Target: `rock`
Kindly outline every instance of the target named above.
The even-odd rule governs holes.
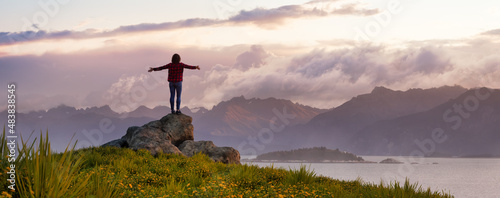
[[[206,154],[213,160],[217,162],[239,164],[240,164],[240,157],[239,153],[236,149],[229,147],[218,147],[214,145],[212,141],[194,141],[192,119],[191,117],[183,114],[180,115],[170,114],[158,120],[150,122],[140,127],[136,126],[129,127],[125,135],[121,139],[113,140],[101,146],[114,146],[124,148],[129,148],[134,150],[145,149],[149,151],[152,155],[156,155],[159,153],[173,153],[190,157],[199,152]]]
[[[392,158],[389,158],[385,159],[378,163],[393,164],[402,164],[403,162],[397,160]]]
[[[111,141],[102,145],[102,147],[109,146],[113,146],[117,147],[128,148],[129,146],[128,147],[128,142],[126,140],[122,139],[117,139],[112,141]]]
[[[151,138],[154,141],[161,141],[170,140],[170,144],[171,143],[177,146],[186,140],[194,140],[193,133],[194,128],[191,123],[193,119],[191,117],[183,114],[179,115],[170,114],[165,116],[159,120],[150,122],[140,127],[135,126],[131,127],[127,130],[127,134],[123,137],[128,142],[131,147],[138,141],[143,141],[145,140],[150,141]]]
[[[197,153],[202,153],[207,155],[216,162],[220,162],[228,164],[240,164],[240,156],[239,152],[235,149],[231,147],[218,147],[214,145],[212,141],[198,141],[196,142],[191,140],[187,140],[178,147],[184,155],[190,157]]]
[[[212,141],[197,141],[197,142],[190,140],[188,140],[186,141],[178,147],[184,155],[190,157],[196,154],[197,153],[201,152],[206,154],[211,150],[216,147],[213,143]]]
[[[170,153],[183,155],[181,151],[174,145],[167,141],[162,142],[152,141],[135,141],[129,148],[133,149],[134,150],[144,149],[149,150],[151,154],[156,156],[157,154],[162,153]]]
[[[211,157],[210,158],[217,162],[221,162],[227,164],[240,164],[240,156],[239,151],[231,147],[218,147],[214,149],[209,153],[207,154]]]

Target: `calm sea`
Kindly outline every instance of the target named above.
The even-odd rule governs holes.
[[[429,187],[433,190],[438,191],[442,191],[450,193],[457,198],[467,198],[471,197],[486,198],[500,198],[500,159],[496,158],[485,159],[481,158],[422,158],[412,159],[398,156],[393,158],[403,162],[403,164],[355,163],[318,163],[304,164],[311,168],[318,174],[341,180],[355,180],[359,178],[364,182],[376,183],[378,184],[382,181],[385,183],[397,181],[404,184],[405,177],[409,179],[411,183],[417,183],[425,189]],[[300,167],[301,163],[274,163],[275,167],[289,168],[296,169]],[[387,156],[362,156],[365,160],[370,161],[379,162],[389,157]],[[268,163],[254,163],[253,164],[260,166],[268,166],[272,164]],[[242,158],[251,158],[251,156],[242,156]]]

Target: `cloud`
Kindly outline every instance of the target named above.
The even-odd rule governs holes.
[[[360,3],[351,3],[340,5],[333,5],[338,1],[319,1],[315,0],[301,5],[288,5],[270,9],[258,8],[248,11],[241,11],[236,15],[224,20],[215,19],[197,18],[182,20],[174,22],[154,23],[143,23],[134,25],[122,26],[112,30],[106,31],[100,31],[93,29],[89,29],[82,31],[77,31],[67,30],[50,32],[36,28],[33,30],[28,30],[20,32],[0,32],[0,45],[10,45],[18,43],[41,40],[52,39],[83,39],[103,37],[109,37],[119,35],[126,33],[135,33],[151,31],[161,31],[185,28],[203,27],[215,25],[230,25],[251,23],[264,28],[276,27],[284,22],[288,19],[317,17],[321,17],[333,15],[359,15],[364,16],[377,14],[380,10],[376,9],[370,9],[360,8]]]
[[[167,22],[158,24],[150,23],[144,23],[136,25],[122,26],[112,31],[104,33],[102,34],[109,35],[113,35],[119,33],[128,33],[137,32],[150,31],[167,30],[185,28],[211,26],[209,25],[219,24],[223,22],[218,20],[209,19],[193,18],[195,19],[190,19],[173,22]]]
[[[335,50],[328,52],[324,50],[315,50],[308,54],[294,59],[291,64],[291,67],[288,68],[288,72],[296,72],[300,73],[306,77],[315,78],[335,70],[339,72],[347,78],[352,83],[356,83],[362,75],[366,75],[369,71],[369,75],[379,75],[385,71],[380,62],[376,57],[384,50],[383,47],[373,46],[368,46],[360,48]]]
[[[153,31],[167,30],[184,28],[195,27],[202,27],[222,23],[223,21],[208,19],[203,19],[195,18],[174,22],[156,23],[145,23],[134,25],[122,26],[110,31],[98,31],[93,29],[89,29],[84,31],[74,31],[66,30],[62,31],[48,32],[43,30],[18,32],[0,32],[0,45],[8,45],[25,42],[48,39],[83,39],[103,37],[113,36],[125,33],[131,33]]]
[[[249,98],[255,97],[260,98],[272,97],[289,99],[296,102],[317,107],[330,108],[338,105],[354,96],[369,92],[376,86],[385,86],[393,89],[404,90],[411,88],[429,88],[456,84],[471,87],[483,86],[494,87],[500,86],[499,82],[494,79],[500,78],[500,56],[496,55],[494,48],[497,44],[491,44],[483,50],[478,50],[478,46],[457,46],[449,45],[435,46],[430,44],[421,46],[411,45],[401,49],[383,45],[355,46],[348,48],[331,50],[315,49],[306,54],[285,57],[275,56],[267,56],[257,60],[267,63],[263,66],[257,67],[249,67],[245,70],[235,67],[219,65],[206,72],[198,86],[203,86],[201,94],[193,96],[195,100],[215,104],[219,101],[227,100],[233,97],[243,95]],[[468,57],[463,55],[467,53],[469,57],[478,57],[473,65],[466,61]],[[255,46],[251,46],[249,50],[243,54],[254,51]],[[274,51],[271,49],[266,49],[262,45],[262,51]]]
[[[325,70],[317,68],[318,72],[314,71],[315,75],[310,75],[303,67],[289,68],[295,65],[294,60],[300,60],[300,58],[294,59],[290,59],[290,57],[268,56],[263,61],[267,62],[266,67],[252,67],[245,71],[238,68],[228,66],[220,65],[207,71],[199,84],[205,87],[204,91],[199,96],[195,96],[197,101],[204,101],[208,103],[216,104],[220,101],[229,99],[233,97],[243,95],[249,98],[255,97],[260,98],[264,98],[273,97],[290,99],[294,101],[315,106],[326,107],[332,107],[333,105],[345,100],[346,94],[338,94],[348,90],[340,91],[337,87],[350,88],[355,90],[349,81],[349,77],[338,70]],[[320,51],[314,51],[310,56],[317,57],[303,61],[306,65],[310,66],[322,61],[331,62],[331,60],[327,60],[325,56],[315,53]]]
[[[161,88],[167,88],[167,72],[162,72],[153,75],[149,74],[123,75],[114,83],[101,95],[95,95],[95,97],[102,97],[106,104],[109,104],[112,109],[119,112],[129,112],[134,110],[139,106],[154,103],[159,104],[158,98],[163,98],[163,101],[166,101],[167,95],[167,91],[160,92]]]
[[[307,16],[316,16],[318,17],[325,16],[329,13],[323,10],[306,9],[300,5],[289,5],[273,9],[269,9],[257,8],[253,10],[249,11],[240,11],[240,13],[228,19],[230,21],[238,23],[245,22],[250,22],[258,25],[269,24],[281,24],[285,19],[292,18],[297,18]]]
[[[288,5],[270,9],[258,8],[248,11],[240,11],[240,13],[234,16],[229,18],[229,21],[237,23],[247,22],[255,24],[259,26],[268,28],[277,25],[283,24],[288,19],[298,18],[323,17],[333,15],[354,15],[367,16],[379,13],[379,9],[370,9],[360,8],[360,3],[350,3],[341,5],[337,5],[337,0],[314,0],[301,5]]]
[[[467,39],[440,41],[417,41],[402,43],[398,45],[347,45],[342,48],[320,48],[309,50],[305,53],[297,54],[297,50],[285,45],[240,45],[206,49],[194,47],[173,49],[165,47],[146,47],[127,49],[120,45],[98,50],[64,54],[44,54],[40,56],[24,56],[0,57],[1,70],[0,75],[0,84],[15,82],[19,84],[19,108],[30,110],[46,109],[63,103],[73,106],[99,106],[115,102],[117,106],[114,110],[129,110],[139,105],[155,106],[160,105],[169,105],[168,98],[169,93],[166,84],[166,71],[151,73],[146,72],[147,66],[157,66],[169,62],[171,55],[175,52],[181,54],[183,62],[194,65],[200,65],[202,69],[185,71],[182,106],[196,107],[203,106],[207,108],[236,96],[265,98],[270,97],[282,98],[317,107],[330,108],[338,105],[354,96],[369,92],[376,86],[384,86],[394,89],[427,88],[458,84],[467,87],[485,86],[495,88],[500,87],[500,57],[497,52],[500,44],[482,36]],[[0,100],[0,112],[6,104],[5,100]],[[0,97],[6,97],[6,92],[0,92]],[[148,88],[156,82],[158,86]],[[294,53],[284,53],[287,49]],[[121,107],[130,104],[127,109]]]
[[[495,30],[491,30],[481,33],[481,35],[494,35],[492,36],[498,35],[496,36],[500,35],[500,29],[493,29]]]
[[[263,60],[266,58],[271,55],[269,53],[265,51],[261,45],[252,45],[250,51],[247,51],[241,54],[236,57],[236,62],[235,66],[245,71],[253,67],[259,67],[266,64],[267,63]]]
[[[146,72],[148,67],[159,66],[168,63],[173,53],[179,53],[186,64],[200,65],[202,71],[185,71],[186,82],[195,79],[195,75],[201,75],[205,71],[217,64],[234,65],[236,56],[248,50],[248,46],[233,46],[205,49],[191,48],[175,48],[150,46],[148,47],[124,48],[123,45],[119,45],[96,50],[59,54],[49,53],[38,56],[28,55],[0,57],[0,84],[16,83],[19,90],[18,94],[19,110],[23,112],[35,110],[43,110],[63,104],[77,107],[100,106],[122,100],[120,104],[129,104],[124,100],[140,97],[140,95],[125,94],[139,85],[146,89],[148,96],[141,104],[151,106],[168,105],[168,86],[161,83],[167,83],[166,71],[151,73]],[[7,100],[0,100],[0,111],[6,108]],[[182,94],[189,97],[197,93],[187,90]],[[154,89],[146,88],[155,84],[160,84]],[[135,90],[134,94],[140,94],[142,90]],[[194,87],[201,80],[192,82]],[[0,94],[6,96],[6,92]],[[114,93],[114,97],[108,97]],[[126,97],[122,97],[124,93]]]

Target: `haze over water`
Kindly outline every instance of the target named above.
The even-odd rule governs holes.
[[[500,197],[500,191],[499,187],[500,179],[500,159],[496,158],[422,158],[423,163],[415,164],[406,163],[402,164],[342,163],[320,163],[304,164],[311,168],[318,174],[341,180],[355,180],[359,178],[363,181],[366,182],[379,184],[383,179],[384,183],[398,181],[401,185],[407,177],[411,183],[418,183],[426,190],[429,186],[432,190],[448,192],[457,198],[495,198]],[[274,163],[275,167],[298,169],[301,163]],[[363,156],[364,160],[378,162],[391,156]],[[251,163],[262,167],[271,165],[269,163]],[[399,159],[400,161],[404,161],[405,157],[396,156],[391,158]]]

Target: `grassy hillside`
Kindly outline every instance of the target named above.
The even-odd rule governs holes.
[[[102,148],[90,148],[74,151],[70,149],[63,153],[53,154],[50,150],[50,143],[47,138],[41,135],[37,138],[37,142],[23,143],[23,149],[17,152],[21,155],[16,160],[16,192],[9,191],[7,187],[7,168],[8,164],[6,156],[7,150],[4,130],[1,140],[1,152],[0,197],[97,197],[101,198],[112,197],[262,197],[266,196],[271,197],[452,197],[446,194],[422,189],[416,185],[407,182],[403,185],[395,184],[387,186],[379,184],[364,184],[358,181],[341,181],[316,175],[304,166],[297,170],[288,170],[271,167],[262,168],[252,165],[229,165],[212,162],[207,156],[199,154],[189,158],[183,156],[162,154],[156,157],[151,156],[147,151],[143,150],[136,152],[129,149],[114,148],[110,147]]]

